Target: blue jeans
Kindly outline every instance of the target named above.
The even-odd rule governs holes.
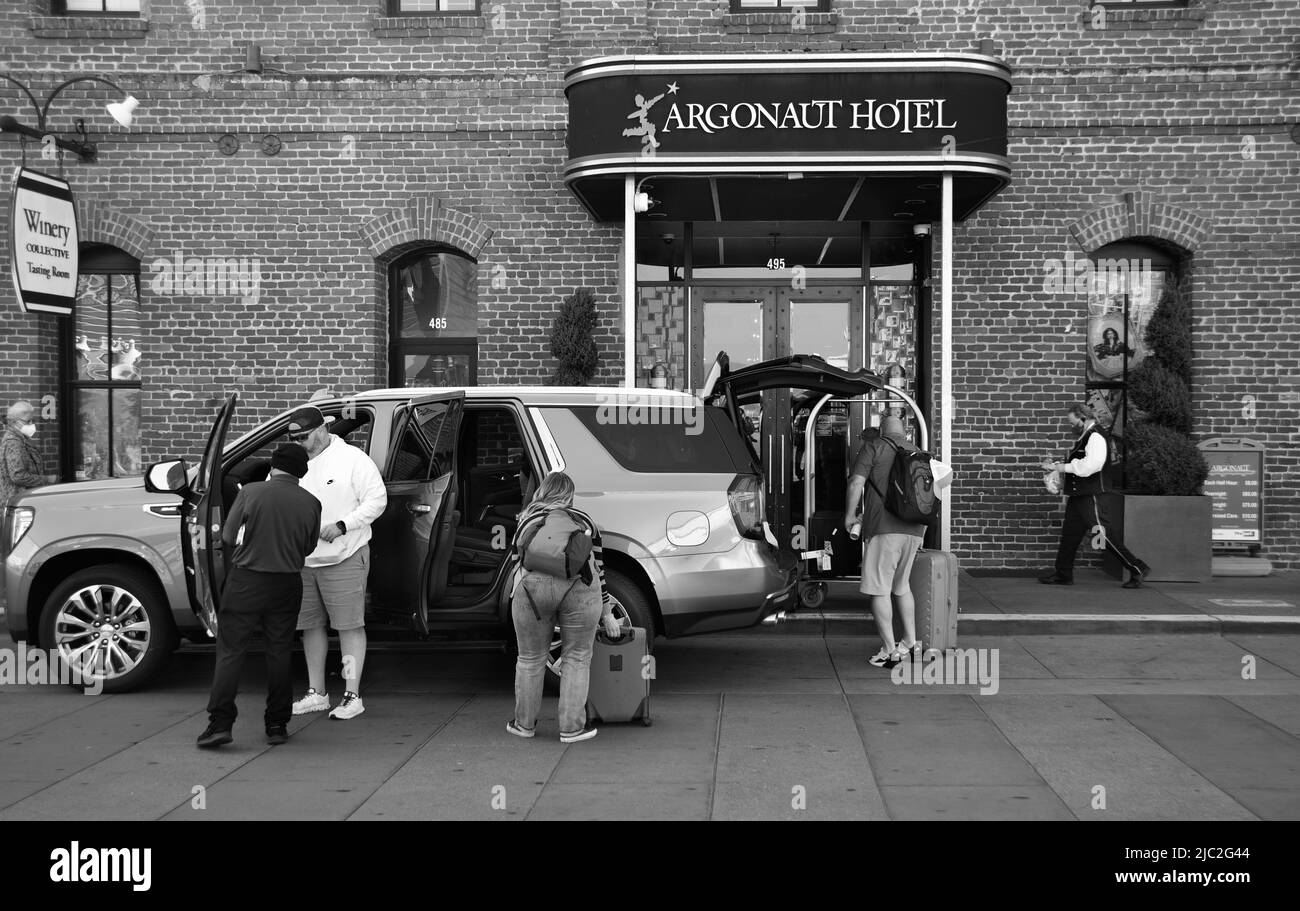
[[[559,668],[561,677],[558,716],[561,733],[575,733],[585,728],[590,667],[595,637],[602,611],[600,587],[535,573],[525,573],[515,590],[512,600],[512,612],[519,648],[515,678],[515,723],[529,730],[535,728],[540,711],[545,675],[545,664],[557,623],[561,630],[562,652]],[[562,603],[557,603],[571,585],[572,589]],[[540,616],[540,621],[534,614],[529,595]]]

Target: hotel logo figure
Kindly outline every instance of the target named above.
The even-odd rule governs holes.
[[[656,137],[656,126],[648,117],[650,110],[661,100],[665,97],[665,93],[661,93],[647,102],[642,94],[638,93],[634,98],[636,109],[625,118],[638,121],[638,126],[624,129],[621,134],[625,137],[642,137],[642,154],[646,156],[653,156],[660,144]]]

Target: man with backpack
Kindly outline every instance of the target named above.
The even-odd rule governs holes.
[[[875,667],[891,667],[913,654],[919,657],[922,647],[915,634],[915,604],[909,582],[911,569],[927,529],[927,521],[938,514],[928,456],[906,440],[901,419],[891,415],[882,419],[879,436],[865,439],[850,473],[844,527],[852,537],[860,524],[860,535],[865,541],[860,590],[870,597],[873,616],[883,644],[879,652],[868,660]],[[893,637],[893,603],[896,598],[903,627],[904,638],[896,643]]]
[[[512,593],[512,612],[518,643],[515,683],[516,704],[514,717],[506,726],[507,732],[526,739],[534,736],[540,710],[547,658],[557,625],[560,629],[561,647],[558,719],[561,743],[572,743],[590,739],[598,733],[586,712],[593,652],[598,622],[603,620],[608,636],[616,639],[622,630],[612,611],[602,562],[599,530],[591,518],[572,506],[575,489],[572,479],[564,472],[551,472],[543,478],[532,500],[519,516],[514,545],[520,556],[520,573]]]

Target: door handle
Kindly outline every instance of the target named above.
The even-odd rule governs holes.
[[[407,511],[413,514],[425,514],[432,511],[432,507],[427,504],[410,502],[408,501],[406,505]]]

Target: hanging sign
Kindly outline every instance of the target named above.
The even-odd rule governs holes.
[[[34,170],[20,167],[15,173],[10,216],[11,264],[14,283],[20,305],[25,312],[37,311],[66,316],[72,313],[77,290],[79,262],[79,234],[72,190],[67,182]]]

